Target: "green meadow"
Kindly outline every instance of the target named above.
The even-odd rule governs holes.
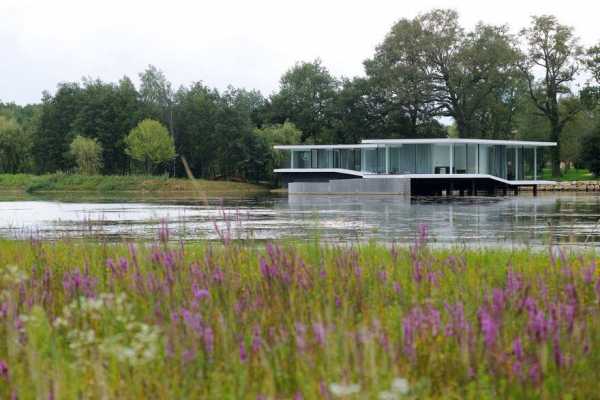
[[[600,367],[600,278],[594,255],[554,251],[435,249],[428,247],[425,230],[413,245],[401,247],[370,244],[339,246],[318,242],[280,242],[265,244],[231,242],[183,244],[169,242],[166,228],[157,242],[109,244],[73,240],[51,241],[1,241],[0,251],[0,398],[105,399],[117,398],[190,399],[269,399],[368,398],[379,399],[596,398]]]

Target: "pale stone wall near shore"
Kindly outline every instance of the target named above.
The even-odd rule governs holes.
[[[600,192],[600,180],[592,180],[588,181],[573,181],[557,182],[556,184],[548,185],[539,185],[537,190],[544,191],[561,191],[584,192]]]

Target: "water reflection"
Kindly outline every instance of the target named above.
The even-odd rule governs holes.
[[[271,196],[256,198],[230,198],[222,201],[215,199],[200,204],[193,199],[165,199],[123,200],[70,201],[51,199],[32,199],[12,201],[0,201],[0,235],[12,238],[26,238],[32,236],[46,238],[73,237],[88,237],[115,240],[126,238],[155,239],[161,220],[169,224],[173,238],[188,240],[220,238],[217,230],[235,239],[313,238],[317,235],[325,240],[347,242],[375,239],[402,243],[413,242],[419,224],[427,224],[433,242],[443,245],[448,244],[519,246],[528,245],[545,245],[551,242],[575,245],[600,245],[600,197],[592,195],[559,194],[536,197],[524,196],[503,198],[492,197],[474,198],[417,198],[409,199],[398,196]]]

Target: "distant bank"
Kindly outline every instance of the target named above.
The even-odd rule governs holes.
[[[242,182],[202,180],[202,179],[193,180],[182,178],[172,178],[161,176],[141,176],[137,175],[121,176],[90,176],[58,173],[43,175],[17,174],[0,174],[0,191],[21,191],[29,193],[58,192],[67,192],[71,191],[88,192],[145,192],[162,193],[187,192],[192,193],[197,192],[208,195],[226,195],[247,194],[265,192],[269,190],[268,186]]]

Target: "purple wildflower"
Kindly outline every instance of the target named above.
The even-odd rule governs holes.
[[[529,370],[529,377],[533,384],[539,384],[541,381],[541,373],[539,364],[537,362],[532,365],[531,366]]]
[[[496,340],[498,333],[498,326],[496,322],[487,310],[486,308],[482,308],[479,313],[480,324],[481,328],[484,338],[485,345],[489,348],[495,347]]]
[[[510,267],[507,273],[506,286],[506,293],[507,297],[511,297],[515,295],[519,292],[523,285],[521,276],[513,271]]]
[[[453,305],[447,304],[446,303],[445,307],[450,317],[450,319],[445,328],[445,332],[446,336],[451,336],[459,338],[466,333],[467,329],[467,324],[465,316],[463,304],[459,302]]]
[[[299,322],[296,322],[295,326],[296,334],[296,346],[299,351],[302,352],[305,350],[306,346],[306,338],[305,340],[306,329],[305,325]]]
[[[239,345],[239,358],[242,363],[246,362],[248,358],[248,355],[244,344],[242,340]]]
[[[592,263],[589,267],[584,270],[583,275],[583,279],[586,284],[592,284],[594,279],[595,271],[596,267],[595,263]]]
[[[492,296],[492,311],[494,318],[499,319],[501,316],[505,307],[505,298],[503,290],[498,288],[494,288]]]
[[[325,346],[326,334],[325,328],[323,324],[321,323],[314,323],[313,326],[313,332],[316,342],[321,346]]]
[[[120,257],[119,262],[119,268],[121,272],[121,273],[125,274],[128,270],[129,266],[128,260],[124,257]]]
[[[262,346],[262,339],[260,331],[260,326],[256,325],[253,330],[252,343],[252,352],[255,354],[259,352]]]
[[[520,337],[517,337],[513,342],[513,353],[517,360],[523,360],[524,356],[524,353],[522,343]]]
[[[202,337],[205,350],[208,354],[212,354],[214,350],[214,333],[211,327],[210,326],[206,326],[205,328],[204,326]]]
[[[209,299],[210,297],[210,292],[206,289],[200,289],[196,283],[195,282],[192,286],[192,291],[194,296],[196,300]]]
[[[9,370],[8,365],[4,360],[0,360],[0,378],[7,380],[9,376]]]

